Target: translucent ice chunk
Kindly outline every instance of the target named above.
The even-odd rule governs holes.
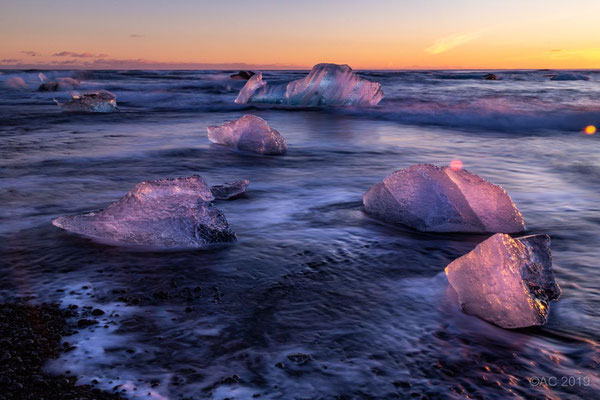
[[[209,187],[216,200],[226,200],[235,198],[239,196],[245,192],[247,187],[250,183],[249,180],[241,180],[233,182],[228,182],[220,185],[216,185]]]
[[[524,222],[522,216],[507,193],[499,186],[495,185],[484,179],[463,169],[457,170],[447,167],[442,168],[428,164],[421,164],[397,171],[385,178],[383,182],[375,185],[362,197],[366,212],[387,222],[407,225],[421,231],[442,232],[491,232],[514,233],[524,230]]]
[[[371,106],[378,104],[383,96],[380,84],[360,78],[348,65],[327,64],[323,63],[314,66],[307,77],[290,82],[285,85],[270,86],[264,81],[261,73],[256,74],[250,78],[235,100],[237,104],[250,103],[272,103],[296,106],[323,106],[327,105],[336,106],[346,105]]]
[[[71,100],[65,103],[61,103],[55,100],[58,105],[65,111],[76,112],[99,112],[101,113],[117,111],[118,110],[116,100],[116,96],[112,93],[104,90],[93,92],[89,92],[82,94],[74,93]]]
[[[282,135],[277,131],[269,127],[266,121],[259,117],[252,115],[246,115],[234,121],[228,122],[219,126],[211,126],[207,127],[208,137],[211,142],[228,146],[245,151],[268,155],[277,155],[284,154],[287,149],[287,145]]]
[[[52,222],[57,227],[106,243],[115,245],[136,246],[155,248],[201,248],[213,243],[230,242],[235,240],[235,234],[230,228],[223,214],[208,203],[215,199],[205,181],[199,175],[185,178],[165,179],[139,183],[120,200],[109,205],[106,209],[77,215],[59,217]]]
[[[545,324],[549,310],[549,302],[560,297],[561,291],[554,278],[552,267],[550,248],[550,237],[546,235],[535,235],[514,239],[508,235],[499,233],[482,242],[471,252],[457,259],[447,266],[445,271],[451,285],[457,293],[460,305],[464,312],[481,318],[504,328],[519,328]]]

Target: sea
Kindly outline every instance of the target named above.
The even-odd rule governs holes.
[[[49,372],[75,375],[80,383],[118,392],[131,399],[549,399],[600,399],[600,133],[590,134],[590,125],[600,127],[600,71],[505,70],[491,71],[357,71],[361,77],[381,83],[385,98],[376,106],[297,108],[274,105],[238,105],[233,102],[245,82],[229,78],[234,71],[72,71],[2,70],[0,78],[0,298],[4,303],[23,297],[34,303],[53,302],[85,312],[99,308],[105,314],[92,317],[97,323],[63,339],[70,349],[46,366]],[[551,236],[553,268],[563,296],[553,304],[546,326],[508,331],[462,312],[444,274],[444,267],[490,236],[478,234],[424,233],[374,220],[363,211],[362,194],[392,172],[420,163],[447,165],[458,159],[464,168],[506,189],[525,218],[526,234],[546,233]],[[199,174],[211,185],[243,179],[251,181],[244,197],[215,203],[238,236],[236,243],[197,251],[147,251],[104,245],[51,226],[55,217],[104,208],[142,181]],[[260,116],[285,137],[289,147],[286,156],[276,157],[239,152],[208,142],[206,127],[237,119],[246,113]],[[117,95],[118,113],[63,113],[54,101],[70,99],[70,91],[38,92],[41,72],[47,81],[69,76],[80,80],[79,92],[104,89]],[[304,77],[308,71],[262,71],[266,82],[277,84]],[[551,80],[560,74],[585,75],[589,80]],[[16,76],[26,85],[2,85]],[[481,79],[492,72],[498,80]]]

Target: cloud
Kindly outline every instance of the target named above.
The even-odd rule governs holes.
[[[146,35],[140,34],[131,34],[130,37],[133,38],[142,38]]]
[[[268,70],[271,69],[292,69],[294,70],[307,69],[307,65],[275,64],[250,64],[238,62],[224,63],[179,62],[167,62],[141,58],[133,59],[117,59],[102,57],[95,58],[77,58],[57,59],[47,62],[37,62],[33,63],[10,59],[4,60],[0,60],[0,64],[8,64],[12,65],[17,61],[22,68],[33,68],[50,69],[54,68],[63,69],[118,69],[122,70],[129,69],[170,70],[237,70],[260,69]]]
[[[34,51],[22,51],[19,53],[25,54],[29,56],[34,57],[39,56],[40,54]]]
[[[56,53],[51,56],[56,57],[63,57],[84,58],[97,58],[95,57],[103,58],[109,56],[106,54],[95,54],[87,52],[79,53],[68,51],[61,51],[63,52]]]
[[[474,33],[458,34],[454,34],[437,40],[430,46],[424,49],[426,52],[432,54],[440,54],[450,50],[466,43],[475,39],[480,36],[480,32],[472,32]]]
[[[18,59],[6,58],[4,59],[0,59],[0,63],[10,64],[14,64],[19,63],[22,61]]]

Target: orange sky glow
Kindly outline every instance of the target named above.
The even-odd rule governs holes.
[[[400,0],[346,1],[315,1],[291,2],[270,0],[217,2],[182,0],[113,1],[107,0],[101,2],[62,0],[52,2],[28,0],[16,1],[0,0],[0,67],[4,68],[235,69],[243,68],[304,69],[320,62],[347,63],[355,69],[528,69],[545,68],[590,69],[600,68],[600,1],[596,0],[508,0],[492,3],[469,0],[425,0],[421,2]]]

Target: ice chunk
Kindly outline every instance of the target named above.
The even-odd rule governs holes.
[[[484,81],[485,80],[499,80],[500,78],[494,74],[493,73],[489,73],[483,76]]]
[[[62,77],[54,81],[45,82],[39,85],[38,91],[44,92],[47,91],[54,91],[71,90],[79,86],[80,82],[74,78],[66,77]]]
[[[590,77],[582,74],[570,72],[561,72],[557,74],[550,77],[551,80],[556,81],[568,81],[583,80],[587,81],[590,80]]]
[[[59,217],[52,222],[57,227],[109,244],[139,247],[160,248],[201,248],[214,243],[235,241],[236,235],[230,228],[223,214],[209,203],[214,199],[209,187],[201,177],[197,175],[185,178],[165,179],[139,183],[121,199],[109,205],[106,209],[77,215]]]
[[[19,77],[12,77],[7,79],[3,82],[3,86],[8,89],[15,90],[23,90],[27,88],[27,86],[23,78]]]
[[[463,169],[456,170],[448,167],[439,167],[429,164],[419,164],[393,173],[371,188],[362,198],[367,213],[388,222],[407,225],[421,231],[440,232],[490,232],[515,233],[524,230],[524,222],[522,216],[509,196],[501,187]]]
[[[225,184],[211,186],[210,189],[215,198],[219,200],[226,200],[235,198],[239,196],[245,192],[247,187],[250,183],[249,180],[238,180],[240,181],[231,182],[223,183]]]
[[[237,73],[231,74],[230,77],[235,80],[249,80],[255,73],[252,71],[248,71],[242,70],[244,71],[240,71]]]
[[[282,135],[277,131],[269,127],[266,121],[259,117],[247,114],[237,120],[225,123],[219,126],[211,126],[207,127],[208,137],[211,142],[228,146],[245,151],[268,155],[277,155],[284,154],[287,149],[287,145]]]
[[[278,85],[270,86],[264,81],[261,73],[256,74],[250,78],[235,100],[237,104],[250,103],[272,103],[296,106],[323,106],[327,105],[336,106],[352,105],[361,106],[373,106],[379,103],[383,96],[380,84],[361,78],[347,65],[328,64],[324,63],[315,65],[306,77],[289,83],[285,85]]]
[[[504,328],[519,328],[540,325],[546,323],[549,310],[549,302],[560,297],[561,291],[555,280],[552,268],[550,248],[550,237],[546,235],[533,235],[515,239],[505,234],[498,233],[478,245],[474,250],[450,263],[445,270],[446,274],[451,285],[457,293],[460,305],[464,312],[481,318]]]
[[[101,91],[89,92],[82,94],[74,93],[71,100],[66,103],[61,103],[55,100],[58,105],[65,111],[76,112],[97,112],[101,113],[117,111],[118,110],[116,100],[116,96],[111,92],[104,90],[99,90]]]

